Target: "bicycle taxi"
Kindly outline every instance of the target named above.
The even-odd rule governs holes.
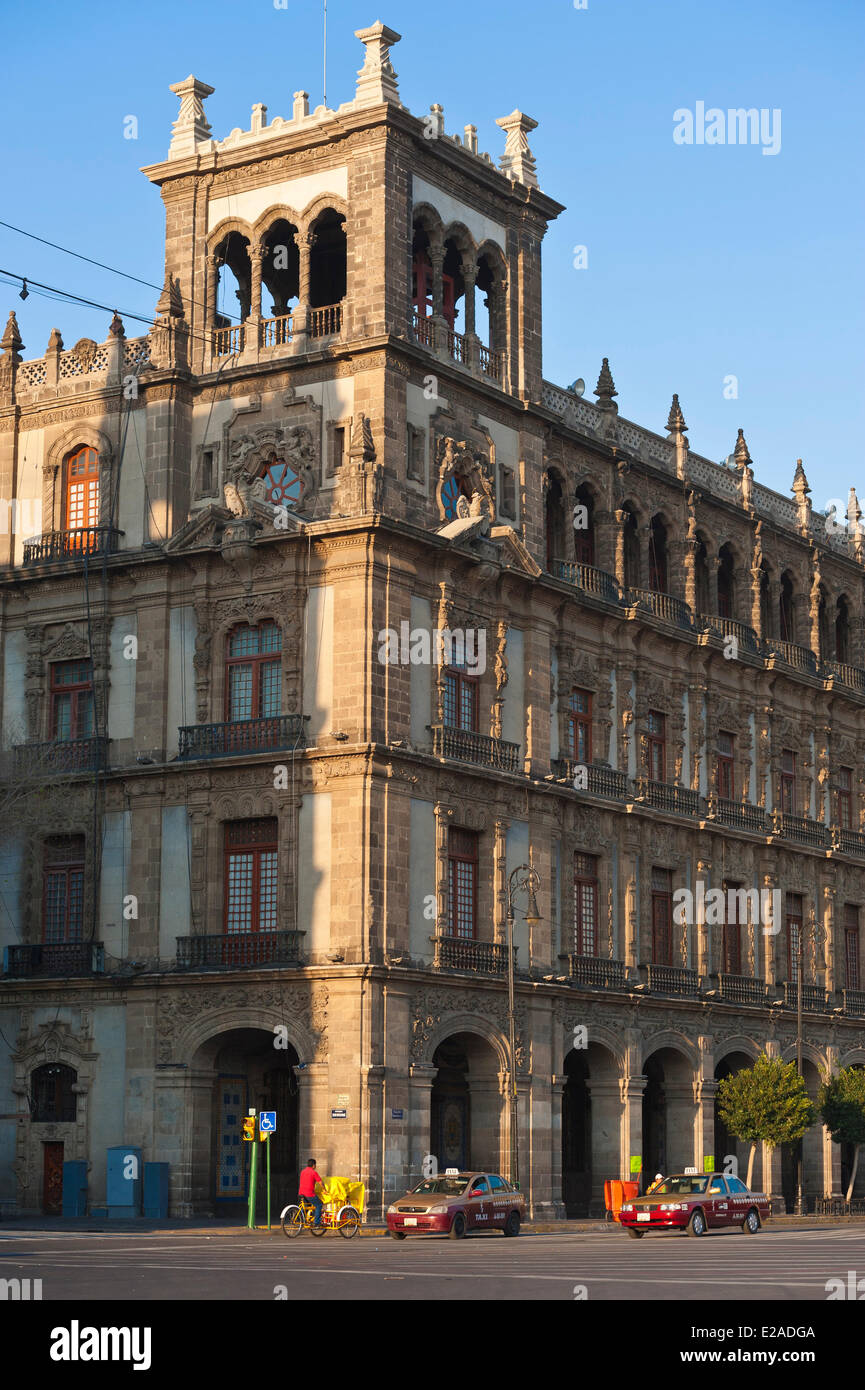
[[[307,1229],[315,1236],[321,1236],[328,1230],[337,1230],[346,1238],[352,1238],[360,1228],[364,1201],[364,1184],[345,1177],[329,1177],[324,1183],[316,1184],[316,1194],[324,1204],[320,1226],[314,1226],[315,1207],[305,1197],[285,1207],[281,1214],[282,1230],[287,1237],[294,1238]]]

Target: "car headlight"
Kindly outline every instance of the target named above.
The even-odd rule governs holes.
[[[627,1212],[632,1212],[633,1208],[632,1204],[629,1203],[622,1206],[621,1210]]]
[[[669,1203],[667,1204],[661,1204],[660,1210],[666,1211],[687,1210],[687,1203]]]
[[[396,1213],[397,1209],[396,1205],[391,1205],[387,1210],[387,1214]]]
[[[428,1215],[439,1214],[445,1214],[448,1209],[447,1204],[439,1204],[428,1209]]]

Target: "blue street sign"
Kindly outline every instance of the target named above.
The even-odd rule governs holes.
[[[259,1126],[261,1133],[270,1133],[276,1131],[276,1111],[270,1111],[268,1112],[260,1112],[259,1119]]]
[[[347,1110],[343,1108],[331,1110],[331,1119],[342,1119],[347,1118]]]
[[[393,1120],[402,1120],[404,1117],[404,1113],[403,1109],[392,1108],[391,1113]]]

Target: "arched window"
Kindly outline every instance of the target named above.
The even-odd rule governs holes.
[[[426,228],[419,222],[414,229],[412,264],[412,302],[418,318],[430,317],[434,310],[433,285],[433,268],[429,253],[429,236]]]
[[[44,843],[43,881],[42,940],[49,945],[83,940],[85,854],[84,835],[60,835],[48,837]]]
[[[31,1075],[30,1086],[33,1106],[32,1121],[39,1123],[74,1123],[77,1117],[77,1097],[72,1088],[77,1082],[77,1071],[66,1064],[50,1063],[36,1068]]]
[[[650,528],[649,545],[649,553],[650,571],[649,586],[652,591],[666,593],[668,584],[667,545],[666,527],[660,517],[656,516],[652,520]]]
[[[263,240],[262,283],[271,298],[271,304],[263,302],[261,309],[265,316],[279,317],[286,316],[297,303],[299,294],[299,250],[295,240],[298,228],[283,218],[279,218],[269,228]]]
[[[63,528],[67,530],[83,531],[99,526],[99,464],[97,451],[89,446],[82,446],[67,457],[66,464],[64,513]],[[77,543],[83,547],[87,545],[87,537],[80,536]]]
[[[249,253],[249,238],[234,230],[227,234],[214,251],[218,277],[215,300],[216,316],[214,327],[225,328],[249,317],[251,309],[251,267]]]
[[[718,615],[730,619],[734,617],[734,557],[729,545],[724,543],[719,552],[718,576]]]
[[[545,502],[546,558],[546,567],[549,572],[553,571],[554,561],[566,559],[564,499],[561,481],[553,474],[549,474]]]
[[[264,479],[266,500],[275,506],[291,510],[296,508],[301,499],[303,491],[303,481],[292,465],[283,459],[273,458],[266,466],[261,475]]]
[[[779,605],[779,636],[782,641],[794,643],[793,608],[793,582],[790,574],[786,573],[781,578]]]
[[[849,637],[850,631],[849,606],[846,596],[842,595],[837,599],[835,622],[835,660],[840,663],[850,663],[850,642]]]
[[[226,669],[226,720],[233,721],[275,717],[280,714],[281,698],[281,668],[282,634],[278,625],[272,620],[264,620],[256,626],[244,624],[233,629],[229,636]]]
[[[347,254],[344,216],[329,208],[319,216],[313,226],[315,241],[310,254],[310,307],[315,308],[338,305],[345,297],[347,282]]]
[[[574,533],[575,555],[576,563],[594,566],[595,558],[593,500],[591,492],[586,485],[581,485],[575,492]]]

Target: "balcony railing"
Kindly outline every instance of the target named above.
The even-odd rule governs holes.
[[[508,952],[506,944],[485,942],[451,936],[437,936],[432,938],[435,947],[434,964],[436,968],[461,970],[472,973],[501,975],[508,971]],[[518,948],[514,947],[515,962]]]
[[[296,750],[306,747],[305,721],[309,716],[294,714],[254,719],[180,727],[178,759],[206,758],[278,750]]]
[[[825,988],[812,984],[804,984],[802,991],[802,1007],[804,1011],[819,1012],[826,1012],[828,1008],[828,997]],[[784,1002],[787,1007],[794,1009],[798,1007],[797,1000],[797,983],[788,981],[784,983]]]
[[[307,330],[309,338],[316,339],[337,334],[341,331],[342,323],[342,303],[334,305],[314,308],[310,308],[308,315],[308,325]]]
[[[470,731],[461,730],[447,725],[431,726],[434,755],[476,764],[504,772],[517,773],[522,771],[520,752],[520,745]]]
[[[415,309],[412,316],[412,329],[417,342],[431,350],[435,348],[434,326],[432,318],[428,316],[423,316]]]
[[[267,965],[296,966],[302,964],[301,951],[302,939],[305,933],[301,931],[262,931],[260,932],[228,933],[177,938],[177,970],[254,967]]]
[[[61,978],[72,978],[104,973],[104,947],[102,942],[82,942],[42,943],[35,945],[12,945],[4,948],[3,976],[14,978],[46,977]]]
[[[853,989],[843,989],[843,1001],[844,1013],[850,1016],[865,1018],[865,990]]]
[[[787,839],[818,848],[826,848],[826,825],[808,818],[792,815],[776,809],[772,814],[773,833]]]
[[[658,809],[681,815],[696,816],[699,810],[699,796],[697,792],[680,786],[652,780],[641,776],[637,781],[637,797]]]
[[[865,670],[849,664],[827,661],[824,665],[824,671],[849,688],[854,690],[861,694],[865,695]]]
[[[585,790],[591,794],[610,799],[624,801],[627,797],[627,777],[625,773],[603,766],[591,764],[585,765],[587,785]],[[573,784],[577,768],[582,766],[571,758],[553,760],[551,767],[557,777],[565,778]]]
[[[756,632],[752,627],[732,619],[718,615],[700,614],[700,621],[705,629],[723,638],[734,637],[738,643],[739,647],[756,655],[760,654],[760,641]]]
[[[466,336],[452,329],[448,329],[446,335],[447,349],[449,354],[454,361],[463,365],[467,365],[467,349]]]
[[[787,665],[811,675],[817,675],[817,658],[811,650],[786,641],[767,637],[764,641],[764,648],[767,654],[780,657]]]
[[[261,331],[260,342],[262,347],[268,348],[285,346],[292,341],[292,317],[290,312],[287,314],[265,319],[261,323]]]
[[[642,604],[648,606],[655,616],[673,625],[689,630],[693,629],[693,619],[690,608],[684,601],[668,594],[653,590],[629,589],[625,596],[625,601],[631,605]]]
[[[479,364],[481,372],[500,383],[502,379],[504,357],[502,352],[493,350],[481,344],[479,350]]]
[[[744,802],[740,802],[717,797],[713,795],[708,798],[708,816],[725,825],[758,833],[766,833],[766,816],[763,808]]]
[[[561,560],[553,560],[553,571],[556,577],[572,584],[586,593],[613,603],[619,604],[622,600],[617,579],[608,573],[589,565]]]
[[[23,564],[27,565],[43,562],[69,560],[117,553],[119,539],[126,533],[110,527],[88,527],[49,532],[25,541],[23,549]]]
[[[851,855],[865,858],[865,833],[837,826],[832,826],[830,831],[832,848]]]
[[[699,987],[699,974],[691,969],[651,963],[648,967],[648,983],[651,990],[659,993],[685,995],[697,995]]]
[[[245,330],[243,324],[213,329],[213,351],[215,356],[229,356],[241,352],[245,342]]]
[[[19,745],[11,749],[14,774],[20,777],[31,777],[37,782],[41,774],[49,776],[73,773],[92,772],[106,765],[109,740],[104,736]]]
[[[627,970],[625,962],[617,960],[590,956],[568,955],[568,971],[570,979],[584,985],[608,989],[622,989],[626,987]]]
[[[721,974],[719,978],[720,984],[720,993],[723,999],[732,1003],[747,1005],[763,1005],[766,1001],[766,984],[764,980],[755,978],[735,975]]]

